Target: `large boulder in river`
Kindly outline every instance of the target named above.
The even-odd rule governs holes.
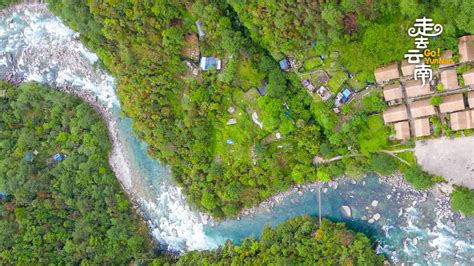
[[[374,214],[373,218],[376,222],[377,221],[381,218],[381,215],[378,213],[377,213],[375,214]]]
[[[342,214],[343,217],[346,218],[352,218],[352,211],[350,207],[346,205],[342,205],[344,206],[341,206],[340,210]]]
[[[373,200],[371,204],[371,206],[375,208],[376,207],[377,207],[379,202],[377,200]]]

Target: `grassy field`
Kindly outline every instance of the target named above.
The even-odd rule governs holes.
[[[249,58],[242,56],[239,61],[237,69],[236,82],[235,80],[236,85],[241,87],[245,91],[250,90],[248,89],[258,87],[266,75],[262,73],[259,73],[257,69],[253,64]]]
[[[303,63],[304,69],[307,71],[315,70],[315,69],[323,64],[323,63],[322,59],[318,56],[317,56],[310,58],[306,59]]]

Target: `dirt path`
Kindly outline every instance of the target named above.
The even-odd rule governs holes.
[[[444,138],[422,141],[417,141],[415,150],[415,154],[418,162],[424,170],[432,174],[443,176],[450,183],[458,185],[462,185],[474,189],[474,136],[467,137],[461,137],[452,139],[448,138]]]

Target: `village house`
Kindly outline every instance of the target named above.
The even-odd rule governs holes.
[[[396,132],[395,137],[395,139],[400,140],[406,140],[410,138],[410,127],[408,121],[401,121],[403,122],[398,122],[393,124]]]
[[[452,70],[448,70],[441,72],[440,77],[441,75],[441,82],[443,86],[443,89],[450,90],[459,88],[459,85],[456,70],[454,69],[450,69]]]
[[[316,92],[320,98],[324,101],[328,100],[331,96],[332,94],[326,87],[322,86],[320,86],[320,87]]]
[[[415,71],[416,65],[414,64],[410,64],[408,61],[408,59],[402,61],[401,66],[402,75],[405,76],[412,76],[414,73],[414,69]]]
[[[474,35],[469,35],[459,38],[458,47],[458,51],[460,55],[460,63],[474,61]]]
[[[213,57],[201,57],[200,66],[200,68],[204,71],[208,70],[212,68],[213,69],[220,70],[221,68],[221,60],[217,58]]]
[[[378,84],[382,84],[383,82],[395,79],[398,79],[400,76],[397,63],[393,63],[388,65],[377,68],[374,72],[375,77]]]
[[[384,97],[386,101],[391,101],[398,100],[403,98],[402,89],[400,85],[398,84],[392,84],[394,85],[389,85],[384,87],[383,90]]]
[[[288,71],[290,68],[290,63],[288,59],[286,58],[285,58],[281,60],[280,59],[279,63],[281,70]]]
[[[403,121],[408,119],[407,110],[406,106],[403,104],[404,105],[400,105],[388,108],[383,114],[383,118],[385,123],[387,124],[389,123]]]
[[[474,111],[470,110],[466,110],[466,111],[457,112],[450,114],[450,119],[451,129],[456,131],[457,130],[462,130],[467,129],[474,128]]]
[[[447,113],[464,110],[465,108],[464,99],[463,95],[461,93],[442,97],[441,100],[441,104],[439,105],[439,109],[441,113]]]
[[[267,82],[266,80],[262,80],[260,86],[259,86],[256,88],[258,92],[260,95],[261,96],[265,96],[267,92],[266,91]]]
[[[416,119],[414,120],[415,134],[416,137],[420,137],[427,136],[431,135],[431,131],[429,119],[427,118],[422,118],[420,119]]]
[[[451,59],[452,61],[453,55],[453,54],[451,50],[447,50],[445,51],[441,54],[441,58],[446,59]],[[440,68],[443,68],[451,66],[455,65],[451,63],[445,64],[441,64],[441,63],[439,64]],[[447,60],[443,61],[444,62]]]
[[[431,104],[430,99],[424,99],[426,100],[421,100],[413,102],[411,105],[411,113],[413,117],[413,118],[417,118],[430,116],[436,114],[436,111],[433,105]]]
[[[311,80],[306,79],[302,81],[302,85],[306,87],[309,92],[313,92],[315,89],[314,85],[309,81]]]
[[[474,108],[474,91],[470,91],[468,94],[468,103],[470,108]]]
[[[407,96],[408,97],[414,97],[429,94],[431,91],[430,86],[428,82],[427,81],[423,87],[422,86],[422,81],[420,80],[410,80],[405,83],[405,88]]]
[[[353,91],[351,88],[347,88],[343,90],[336,95],[335,104],[336,107],[338,107],[349,102],[353,95]]]
[[[474,68],[463,73],[464,85],[467,86],[469,85],[470,86],[474,85]]]

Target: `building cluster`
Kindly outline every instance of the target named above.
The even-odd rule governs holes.
[[[199,41],[205,39],[205,33],[203,30],[202,25],[200,21],[195,22],[197,28],[198,34],[194,33],[187,34],[185,41],[186,43],[183,48],[181,52],[183,57],[188,58],[184,62],[194,76],[198,76],[200,71],[206,71],[212,69],[220,70],[222,67],[222,63],[220,59],[215,57],[210,57],[200,56]],[[195,64],[199,61],[199,65]]]
[[[399,65],[395,63],[378,68],[374,73],[377,83],[383,86],[383,95],[390,107],[383,114],[383,118],[386,124],[392,124],[396,132],[395,138],[399,140],[406,140],[413,136],[418,137],[428,136],[432,134],[430,118],[437,115],[442,118],[449,117],[445,122],[454,131],[474,128],[474,92],[474,68],[462,73],[463,85],[459,82],[456,68],[451,64],[440,65],[439,73],[438,90],[433,89],[436,82],[427,83],[423,87],[421,80],[414,80],[412,76],[415,66],[410,64],[405,60]],[[469,63],[474,61],[474,35],[470,35],[459,38],[459,47],[460,63]],[[445,58],[452,58],[452,51],[446,51],[441,55]],[[440,97],[440,103],[435,105],[432,97]]]

